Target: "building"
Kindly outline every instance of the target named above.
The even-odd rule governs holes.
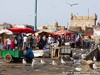
[[[0,30],[4,29],[3,28],[3,23],[0,23]]]
[[[84,29],[85,31],[85,27],[93,27],[91,26],[96,25],[97,15],[95,14],[92,16],[78,16],[71,14],[71,26],[81,27],[83,31]]]
[[[95,42],[96,44],[100,44],[100,24],[99,24],[93,28],[94,30],[94,36]]]
[[[30,28],[34,29],[34,26],[26,24],[12,24],[8,23],[4,22],[6,23],[0,23],[0,30],[5,29],[16,27],[14,28]]]
[[[5,23],[7,22],[3,23],[0,23],[0,30],[5,29],[11,28],[13,26],[9,23]]]
[[[66,29],[65,26],[59,26],[57,21],[55,21],[54,20],[53,25],[48,25],[48,24],[44,26],[38,26],[37,29],[40,30],[45,30],[43,29],[52,30],[56,30],[54,31],[58,30],[62,30]]]

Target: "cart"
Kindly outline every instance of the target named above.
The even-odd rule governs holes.
[[[17,59],[18,61],[21,57],[22,59],[24,55],[23,56],[23,51],[19,50],[5,50],[1,51],[1,58],[5,59],[4,60],[4,61],[9,62],[13,61]]]

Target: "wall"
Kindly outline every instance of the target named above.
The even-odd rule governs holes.
[[[92,25],[96,25],[96,22],[97,18],[96,14],[92,16],[78,16],[71,14],[71,25],[73,26],[77,26],[81,27],[79,26],[84,27],[82,28],[83,30],[85,26],[86,27],[92,27]]]

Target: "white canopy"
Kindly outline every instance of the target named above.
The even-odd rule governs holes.
[[[13,34],[10,30],[4,29],[5,30],[0,30],[0,34],[4,34],[2,33],[9,34],[7,35]]]
[[[94,32],[94,36],[96,36],[100,35],[100,31],[95,30]]]

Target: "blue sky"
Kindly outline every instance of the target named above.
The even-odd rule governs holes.
[[[100,9],[99,4],[100,6],[100,0],[37,0],[38,2],[38,18],[37,20],[38,24],[37,24],[38,26],[45,25],[47,24],[52,25],[55,20],[58,21],[59,25],[62,25],[67,26],[67,22],[69,26],[70,24],[70,16],[71,12],[77,15],[83,16],[87,16],[88,14],[88,8],[89,10],[89,15],[94,15],[95,12],[98,16],[98,21],[100,21]],[[35,0],[0,0],[0,22],[6,22],[14,24],[29,24],[34,25],[34,14],[35,6],[34,4]],[[72,7],[67,4],[66,3],[66,2],[71,4],[76,3],[78,3],[78,5],[72,6]]]

